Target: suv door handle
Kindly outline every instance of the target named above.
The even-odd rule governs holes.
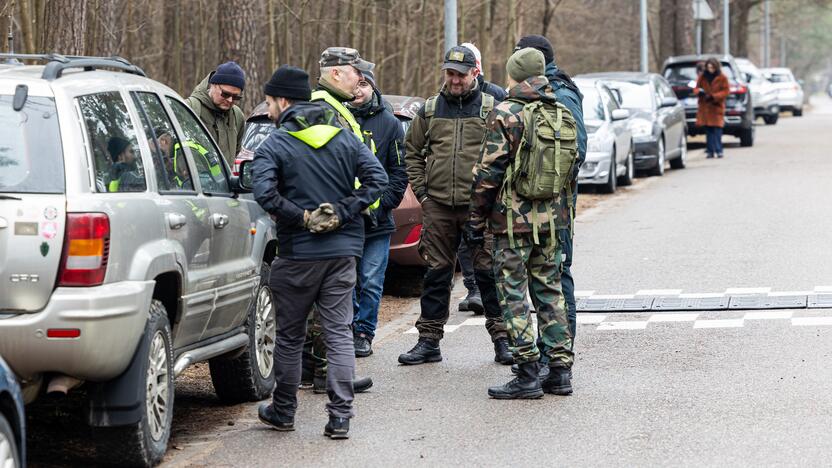
[[[167,217],[170,228],[176,230],[182,228],[186,224],[187,220],[186,216],[179,213],[168,213]]]
[[[212,217],[214,227],[218,229],[222,229],[228,225],[229,219],[227,215],[221,214],[213,214]]]

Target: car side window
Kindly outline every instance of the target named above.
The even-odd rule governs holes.
[[[663,81],[659,81],[660,86],[662,91],[665,98],[675,98],[676,96],[673,90],[669,85],[669,84]]]
[[[617,101],[613,94],[607,89],[604,89],[603,93],[604,101],[608,111],[608,114],[611,115],[613,111],[619,108]]]
[[[194,188],[189,167],[179,139],[169,118],[157,94],[146,92],[132,92],[131,95],[143,125],[144,135],[153,156],[159,191],[180,191],[193,192]]]
[[[126,106],[119,92],[113,91],[80,96],[76,100],[84,122],[89,148],[93,163],[96,191],[100,193],[111,192],[144,192],[147,188],[144,169],[137,145],[135,130]]]
[[[231,193],[223,162],[220,153],[193,113],[182,103],[169,97],[165,97],[179,123],[183,133],[185,150],[190,152],[195,163],[197,172],[203,192],[212,193]]]

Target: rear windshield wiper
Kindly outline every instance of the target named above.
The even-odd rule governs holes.
[[[20,201],[21,199],[21,198],[13,196],[0,194],[0,199],[5,200],[15,200]]]

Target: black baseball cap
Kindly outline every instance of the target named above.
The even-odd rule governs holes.
[[[442,70],[448,69],[452,69],[461,73],[468,73],[472,68],[476,68],[476,58],[473,52],[466,47],[458,46],[454,46],[447,51],[442,68]]]

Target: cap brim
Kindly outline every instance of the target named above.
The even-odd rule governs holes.
[[[468,73],[475,66],[469,66],[459,63],[449,62],[442,65],[442,70],[451,69],[457,71],[461,73]]]
[[[371,62],[366,61],[360,58],[359,60],[351,64],[355,68],[360,72],[368,72],[374,70],[375,64]]]

